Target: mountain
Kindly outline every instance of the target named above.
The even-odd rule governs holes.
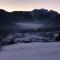
[[[35,9],[31,11],[18,11],[8,12],[2,9],[0,9],[0,31],[3,30],[4,32],[5,29],[9,30],[13,30],[11,29],[15,30],[19,29],[18,30],[22,27],[21,26],[19,27],[14,23],[22,23],[20,22],[25,23],[25,22],[30,23],[39,23],[41,25],[42,23],[43,27],[41,28],[45,29],[46,27],[47,29],[51,28],[49,29],[53,28],[54,28],[54,29],[59,27],[60,30],[60,14],[57,12],[52,10],[48,11],[47,9]]]

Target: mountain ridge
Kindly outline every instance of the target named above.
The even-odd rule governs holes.
[[[52,28],[55,28],[55,27],[60,27],[60,14],[57,12],[52,10],[47,10],[47,9],[35,9],[31,11],[13,11],[13,12],[8,12],[2,9],[0,9],[0,29],[4,28],[4,27],[7,27],[7,28],[10,27],[11,28],[13,25],[15,28],[14,23],[18,23],[19,22],[21,23],[21,22],[28,22],[28,23],[32,23],[33,22],[33,23],[39,23],[45,26],[43,26],[49,28],[52,27]],[[11,27],[10,26],[11,26]],[[1,28],[2,27],[2,28]]]

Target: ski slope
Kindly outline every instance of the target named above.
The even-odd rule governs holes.
[[[60,42],[56,42],[42,43],[39,42],[35,43],[20,43],[8,46],[5,46],[0,53],[0,60],[60,60]]]

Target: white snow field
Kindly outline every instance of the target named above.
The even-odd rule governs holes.
[[[36,43],[20,43],[8,46],[5,46],[3,49],[0,53],[0,60],[60,60],[60,42],[51,42],[47,43],[37,42],[38,43],[34,42]]]

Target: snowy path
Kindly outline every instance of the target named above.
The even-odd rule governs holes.
[[[51,42],[49,43],[24,43],[16,44],[9,46],[5,47],[3,51],[1,52],[0,53],[0,60],[60,60],[60,42]]]

